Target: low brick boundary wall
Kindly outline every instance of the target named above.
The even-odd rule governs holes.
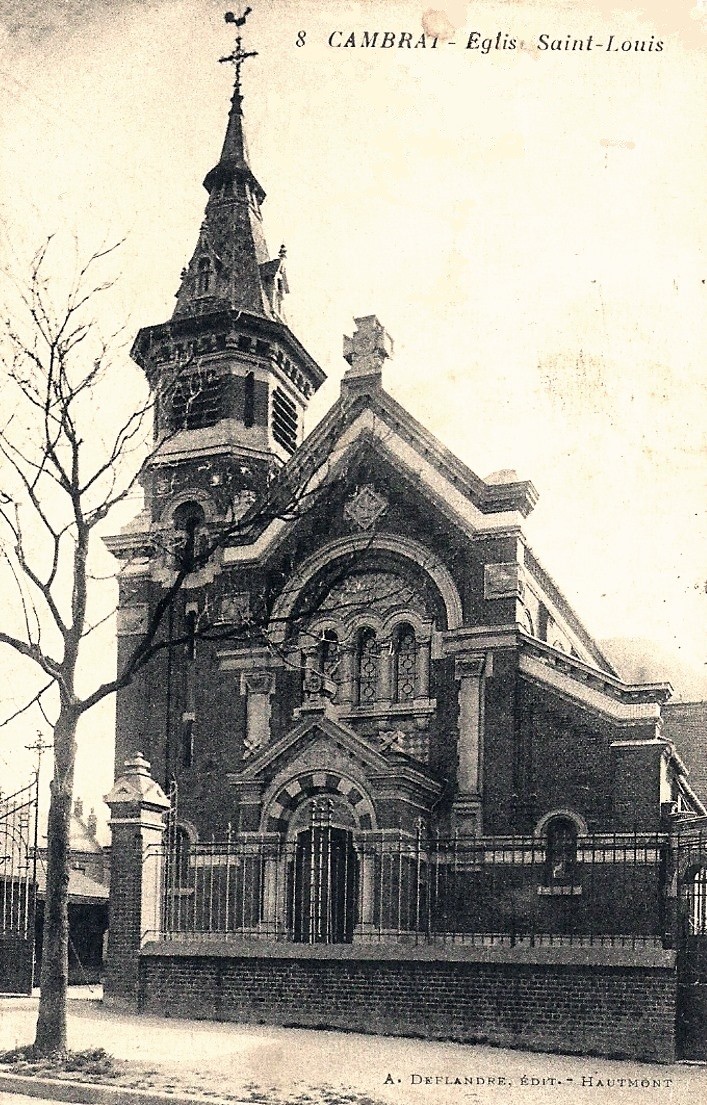
[[[676,983],[674,953],[651,949],[624,952],[613,948],[475,948],[445,950],[456,954],[442,958],[414,949],[391,955],[390,949],[342,947],[342,953],[332,955],[333,948],[272,945],[256,956],[250,948],[166,945],[145,946],[139,960],[139,1010],[151,1014],[428,1037],[549,1051],[620,1056],[663,1062],[674,1061]]]

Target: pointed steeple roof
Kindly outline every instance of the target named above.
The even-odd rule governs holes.
[[[243,52],[239,37],[234,54],[220,60],[235,62],[236,76],[225,136],[219,160],[205,177],[204,184],[209,196],[196,248],[189,264],[183,271],[173,317],[208,314],[213,311],[231,309],[279,321],[283,320],[282,299],[287,290],[283,258],[270,258],[263,230],[261,208],[266,194],[251,169],[244,128],[240,67],[244,59],[255,54]]]
[[[237,86],[232,96],[228,122],[220,157],[218,162],[209,172],[204,180],[204,187],[211,194],[218,185],[233,178],[237,172],[249,178],[254,191],[258,196],[258,202],[262,203],[265,198],[265,193],[251,170],[248,150],[244,127],[243,110],[243,97]]]

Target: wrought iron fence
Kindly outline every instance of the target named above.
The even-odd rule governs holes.
[[[701,821],[693,825],[683,824],[675,837],[673,844],[674,857],[680,906],[679,911],[681,937],[707,937],[707,829]]]
[[[36,879],[37,784],[36,780],[11,795],[0,797],[0,939],[29,938],[34,922],[34,903]]]
[[[582,836],[558,859],[542,837],[471,838],[385,830],[358,835],[317,818],[293,839],[252,833],[229,835],[226,840],[194,844],[182,835],[149,858],[160,867],[163,892],[160,936],[175,940],[197,937],[204,940],[243,937],[314,944],[379,942],[495,944],[582,944],[661,945],[665,936],[665,878],[668,837],[664,834],[593,834]]]

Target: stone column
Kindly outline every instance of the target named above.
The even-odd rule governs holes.
[[[241,694],[247,695],[246,712],[246,732],[245,747],[250,752],[270,742],[271,733],[270,727],[271,715],[271,697],[274,691],[275,681],[274,673],[267,671],[245,671],[241,677]]]
[[[431,639],[423,639],[418,642],[418,654],[417,658],[418,674],[418,680],[417,697],[428,698],[430,695],[430,671],[431,649]]]
[[[163,852],[164,814],[169,808],[169,802],[161,788],[150,774],[150,764],[138,752],[134,758],[125,762],[124,770],[104,799],[111,810],[109,825],[112,834],[111,855],[111,881],[109,901],[109,929],[104,998],[116,1004],[136,1006],[138,994],[138,960],[140,947],[146,940],[158,938],[161,927],[163,884]]]
[[[349,645],[347,646],[341,646],[341,655],[340,666],[341,678],[339,694],[339,702],[349,707],[354,701],[355,694],[354,681],[354,663],[355,659],[353,646]]]
[[[393,647],[393,642],[391,638],[381,638],[378,642],[378,682],[376,698],[384,702],[390,702],[393,695],[393,664],[394,660]]]
[[[372,930],[374,922],[375,880],[376,875],[375,858],[371,851],[365,851],[366,843],[360,858],[361,870],[361,894],[360,921],[362,932],[366,933]]]
[[[484,710],[483,691],[484,677],[490,673],[490,658],[484,653],[456,658],[455,677],[459,683],[458,763],[457,774],[458,795],[454,803],[455,816],[459,830],[463,833],[476,833],[481,831],[481,803],[483,783],[482,773],[483,757],[483,716]]]

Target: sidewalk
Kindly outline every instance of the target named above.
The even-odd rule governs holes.
[[[103,1047],[117,1059],[129,1061],[137,1084],[147,1079],[147,1088],[172,1088],[171,1092],[202,1100],[227,1092],[244,1100],[300,1105],[465,1105],[472,1102],[482,1105],[595,1105],[609,1103],[655,1105],[694,1105],[707,1099],[707,1066],[677,1064],[671,1066],[522,1052],[481,1046],[256,1025],[242,1025],[119,1014],[103,1007],[97,991],[73,991],[69,1009],[69,1046],[75,1050]],[[32,1041],[37,1009],[37,997],[0,998],[0,1051]]]

